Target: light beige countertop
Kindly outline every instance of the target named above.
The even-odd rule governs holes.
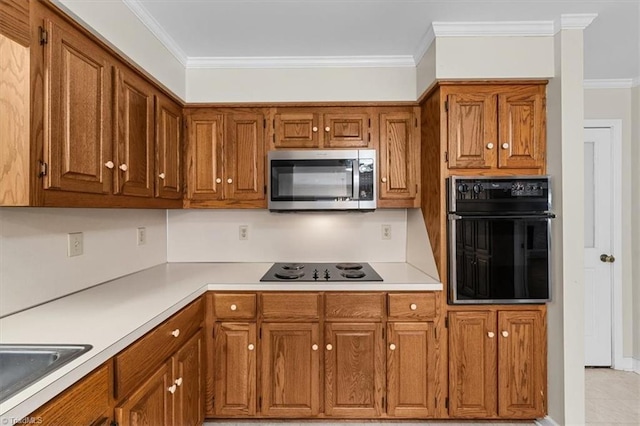
[[[7,424],[26,416],[157,326],[208,290],[238,291],[442,291],[442,284],[436,279],[405,263],[370,263],[382,278],[384,282],[330,282],[308,283],[281,282],[265,283],[259,281],[263,274],[271,267],[272,263],[167,263],[123,277],[0,319],[0,343],[31,344],[90,344],[94,348],[0,404],[0,424]]]

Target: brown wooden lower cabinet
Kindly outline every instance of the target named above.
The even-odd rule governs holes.
[[[328,323],[325,327],[325,410],[326,416],[371,418],[381,416],[384,411],[384,381],[385,355],[381,323]]]
[[[305,417],[318,415],[320,403],[320,349],[323,344],[320,340],[318,323],[263,323],[262,330],[262,369],[262,397],[261,412],[264,416],[273,417]]]
[[[540,309],[530,310],[492,310],[458,311],[449,313],[449,382],[450,416],[457,418],[489,418],[530,419],[545,416],[546,370],[546,326],[544,311]]]

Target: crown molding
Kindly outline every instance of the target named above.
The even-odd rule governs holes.
[[[585,79],[583,82],[583,87],[586,89],[629,89],[637,85],[637,81],[634,85],[634,79]]]
[[[139,0],[122,0],[123,2],[164,46],[182,65],[186,67],[188,60],[187,55],[175,41],[162,27],[148,11]]]
[[[583,30],[587,28],[593,21],[598,15],[597,13],[591,13],[587,14],[563,14],[554,22],[555,28],[554,34],[562,30]]]
[[[640,86],[640,76],[637,77],[632,80],[632,87],[635,87]]]
[[[409,55],[399,55],[397,56],[311,56],[307,57],[303,56],[287,57],[188,57],[186,64],[186,69],[215,68],[282,68],[344,68],[351,67],[358,68],[379,67],[383,68],[390,67],[416,67],[413,56]]]
[[[422,59],[432,44],[435,40],[435,34],[434,30],[433,25],[429,25],[428,30],[424,33],[419,42],[414,52],[413,58],[416,66]]]
[[[503,36],[507,37],[518,36],[552,36],[554,33],[554,25],[553,21],[488,21],[486,22],[433,22],[432,25],[435,37],[471,37],[494,36]]]

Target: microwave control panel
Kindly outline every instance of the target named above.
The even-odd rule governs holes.
[[[374,159],[359,159],[358,173],[359,177],[359,200],[374,200]]]

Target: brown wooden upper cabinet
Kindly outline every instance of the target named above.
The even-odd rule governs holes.
[[[418,189],[420,178],[420,141],[419,112],[410,107],[403,109],[380,109],[379,121],[378,180],[378,207],[389,207],[408,208],[420,206],[420,193]]]
[[[164,208],[181,206],[181,141],[182,108],[164,94],[160,88],[81,27],[45,2],[31,2],[31,52],[30,59],[32,94],[30,120],[31,144],[20,153],[12,153],[18,160],[24,154],[30,169],[23,190],[28,192],[29,205],[72,207],[139,207]],[[161,172],[166,178],[162,183],[155,179]]]
[[[531,310],[509,311],[492,310],[458,311],[449,313],[449,402],[450,416],[456,418],[490,418],[533,419],[543,416],[545,412],[546,372],[546,328],[543,310]]]
[[[336,148],[373,148],[371,129],[371,109],[361,107],[328,107],[288,108],[284,107],[275,109],[272,120],[273,130],[271,139],[272,149],[294,149],[317,148],[331,149]]]
[[[447,120],[448,138],[448,168],[453,169],[543,169],[545,164],[546,137],[545,126],[545,86],[542,84],[528,85],[444,86],[443,93],[445,101],[445,110],[448,114]]]
[[[185,207],[249,207],[262,208],[266,207],[265,186],[265,156],[264,137],[266,122],[264,111],[244,109],[240,110],[203,108],[187,111],[188,140],[187,145],[187,196]]]

